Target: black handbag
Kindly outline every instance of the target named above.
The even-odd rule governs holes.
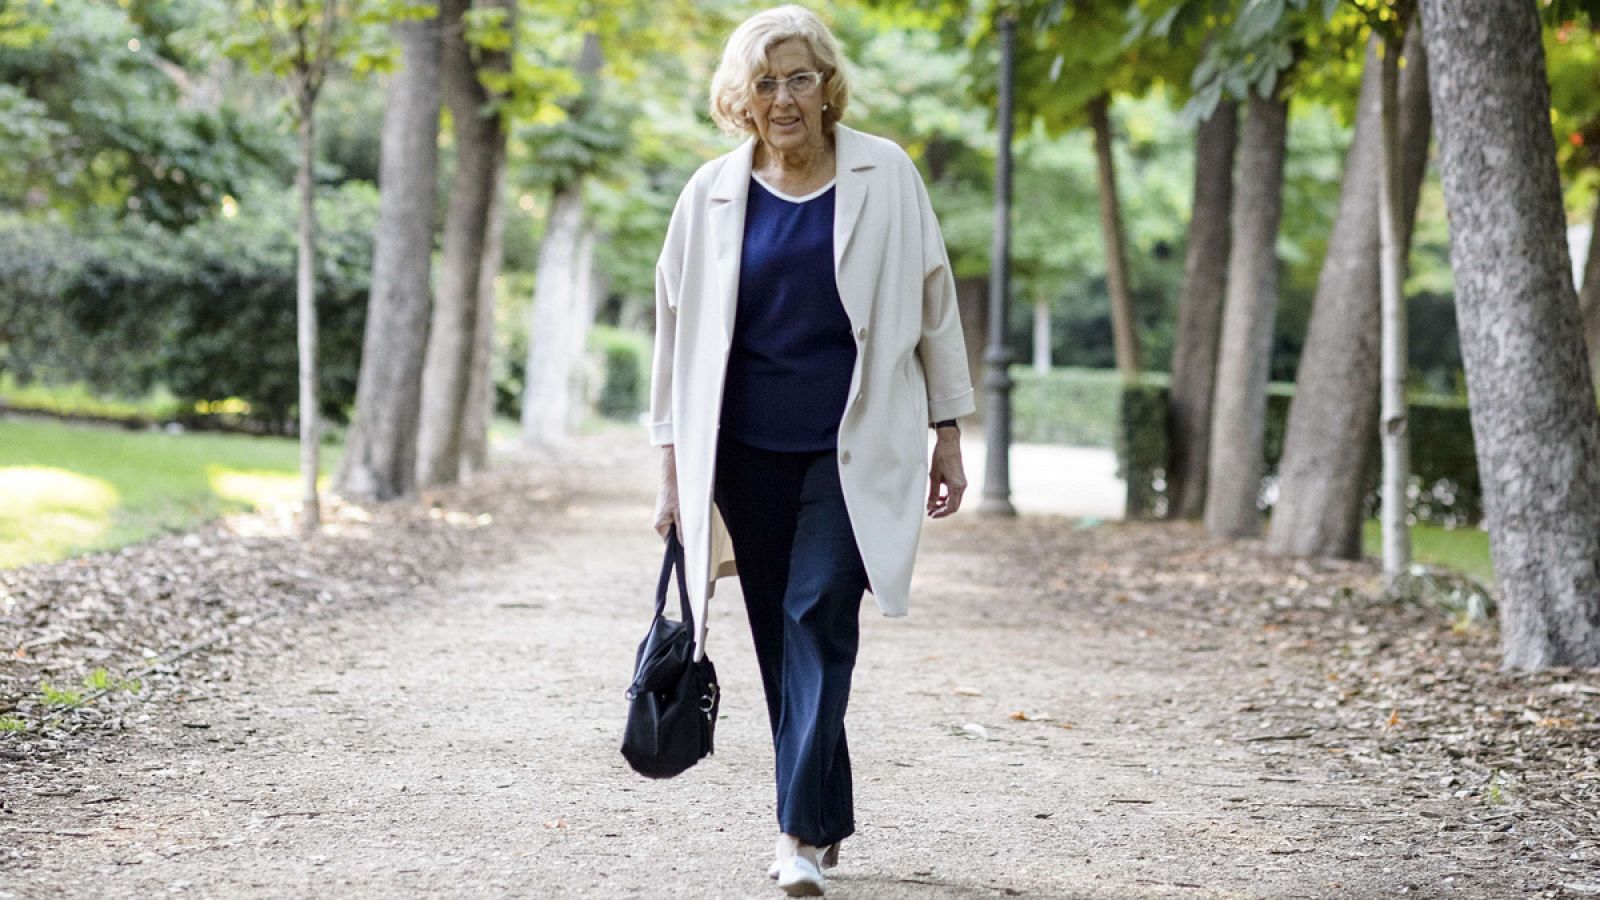
[[[669,532],[650,630],[638,647],[633,680],[626,694],[630,704],[620,751],[634,770],[649,778],[668,778],[679,774],[713,751],[713,736],[721,697],[715,669],[708,657],[693,661],[695,625],[685,583],[683,547],[674,528]],[[682,620],[674,621],[664,616],[668,586],[675,568]]]

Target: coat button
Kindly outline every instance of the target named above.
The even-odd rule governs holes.
[[[858,328],[857,335],[858,339],[864,341],[867,335],[867,328],[863,326],[863,327]]]
[[[840,459],[841,463],[846,464],[850,462],[851,457],[850,452],[847,450],[842,452]]]

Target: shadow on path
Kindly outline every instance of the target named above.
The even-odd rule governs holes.
[[[498,534],[517,549],[512,562],[448,578],[441,587],[320,624],[282,657],[262,661],[184,721],[204,720],[203,730],[164,719],[135,734],[70,796],[9,798],[1,838],[26,848],[22,864],[0,880],[0,897],[731,897],[779,896],[764,874],[773,839],[771,756],[757,674],[733,581],[714,600],[709,645],[725,684],[717,754],[674,781],[646,782],[625,767],[616,748],[634,647],[645,626],[661,545],[648,526],[655,457],[638,434],[587,438],[560,461],[519,460],[533,485],[560,478],[562,499],[527,532]],[[927,527],[908,619],[888,620],[863,603],[863,641],[848,721],[857,782],[858,835],[845,842],[830,898],[1506,896],[1546,882],[1508,843],[1434,843],[1441,821],[1462,818],[1464,809],[1408,792],[1304,740],[1292,709],[1244,714],[1242,697],[1299,664],[1188,609],[1242,603],[1239,586],[1216,582],[1214,548],[1181,527],[1175,544],[1151,525],[1076,529],[1071,521],[1039,517],[997,523],[966,514]],[[1319,587],[1371,577],[1367,568],[1285,569],[1277,575]]]

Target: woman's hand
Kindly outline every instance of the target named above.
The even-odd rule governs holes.
[[[960,508],[962,496],[967,486],[961,455],[959,430],[955,428],[941,428],[936,431],[937,438],[930,467],[930,489],[927,504],[928,515],[932,518],[942,518],[952,515]]]
[[[674,446],[669,444],[662,447],[662,468],[657,496],[654,527],[664,540],[668,537],[670,527],[676,527],[680,542],[683,540],[683,531],[679,509],[678,487],[677,483]]]

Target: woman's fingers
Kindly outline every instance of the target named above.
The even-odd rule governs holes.
[[[675,528],[681,541],[684,532],[680,515],[677,508],[660,512],[653,525],[654,529],[663,540],[667,539],[671,530]]]
[[[931,518],[942,518],[954,514],[959,508],[967,484],[961,463],[958,455],[947,455],[936,450],[930,469],[930,491],[928,501],[928,512]]]
[[[948,496],[942,515],[947,516],[959,511],[964,493],[965,487],[964,481],[947,481]]]
[[[930,517],[939,518],[947,517],[953,514],[960,508],[963,489],[956,487],[946,480],[943,484],[943,495],[930,508]]]
[[[960,507],[965,488],[965,481],[959,471],[952,474],[939,470],[930,473],[930,492],[928,502],[929,517],[938,518],[946,517],[956,512]]]

